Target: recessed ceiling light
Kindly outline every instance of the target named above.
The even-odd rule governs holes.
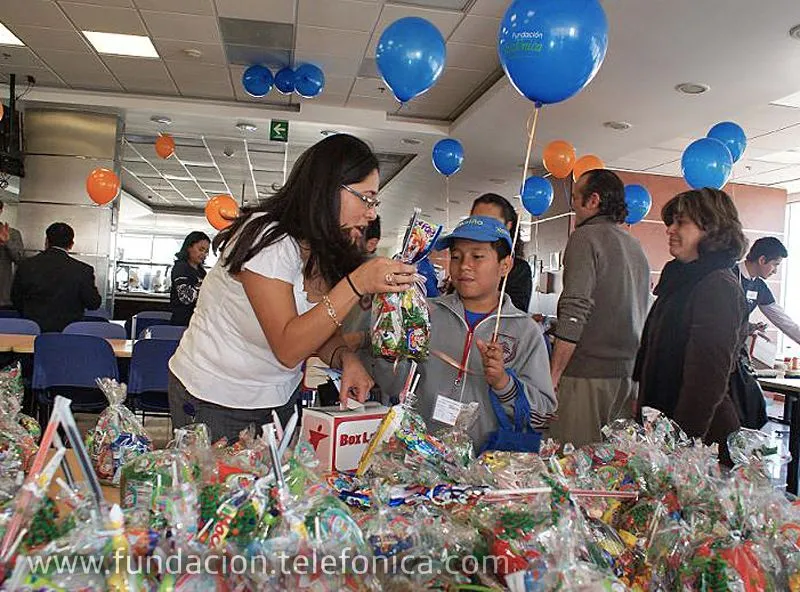
[[[607,128],[619,131],[629,130],[633,125],[629,123],[624,121],[608,121],[603,123],[603,126]]]
[[[82,31],[85,37],[87,38],[98,53],[104,54],[137,57],[158,58],[159,56],[149,37],[140,35],[134,35],[88,31]]]
[[[686,82],[676,85],[675,90],[683,94],[696,95],[702,94],[708,91],[710,88],[708,85],[697,83]]]
[[[422,143],[423,142],[419,139],[415,138],[404,138],[400,141],[404,144],[411,145],[418,145]]]
[[[150,121],[162,125],[172,125],[172,119],[166,116],[153,115],[155,116],[151,116]]]
[[[490,182],[498,185],[502,185],[506,183],[507,182],[505,179],[495,178],[490,178],[489,180]]]
[[[793,39],[800,40],[800,24],[794,26],[789,30],[789,34]]]
[[[257,126],[251,123],[241,122],[236,124],[236,126],[240,131],[245,132],[254,132],[258,130]]]
[[[186,48],[182,51],[187,57],[195,59],[199,59],[203,55],[202,51],[195,48]]]
[[[339,134],[340,132],[333,130],[328,129],[324,129],[320,132],[323,136],[327,137],[327,136]]]
[[[21,40],[14,35],[6,26],[0,23],[0,45],[6,45],[23,46],[24,44]]]

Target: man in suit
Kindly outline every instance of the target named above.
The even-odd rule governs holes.
[[[70,323],[81,320],[86,309],[95,310],[101,305],[101,297],[95,284],[94,271],[92,267],[71,257],[68,253],[74,243],[74,231],[68,224],[58,222],[49,226],[46,231],[46,250],[31,258],[23,260],[18,267],[12,288],[11,297],[14,305],[23,317],[36,321],[43,332],[60,332]]]
[[[6,223],[0,223],[0,308],[8,308],[12,305],[10,296],[13,277],[13,265],[17,264],[22,260],[24,247],[20,232],[16,229],[12,228]],[[0,214],[2,214],[5,205],[0,200]]]

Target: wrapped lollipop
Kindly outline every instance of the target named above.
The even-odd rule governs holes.
[[[430,338],[430,320],[425,295],[424,285],[416,284],[404,293],[378,294],[373,298],[371,328],[372,351],[375,356],[392,360],[406,358],[421,361],[427,358]],[[433,225],[419,218],[421,211],[417,208],[410,219],[401,251],[397,258],[405,263],[414,264],[424,259],[432,249],[442,229],[441,225]]]
[[[152,440],[136,416],[124,404],[127,395],[126,386],[111,379],[97,379],[98,386],[109,401],[109,406],[101,414],[94,429],[88,433],[86,444],[96,472],[101,481],[115,485],[119,484],[121,467],[135,458],[153,449]]]

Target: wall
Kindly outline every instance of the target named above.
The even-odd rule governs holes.
[[[617,171],[625,185],[637,183],[646,187],[653,198],[653,206],[645,220],[630,228],[630,232],[640,240],[651,265],[651,285],[655,286],[665,263],[670,260],[664,225],[660,218],[660,211],[664,204],[675,195],[688,189],[683,178]],[[751,243],[762,236],[776,236],[783,241],[787,197],[786,190],[739,184],[728,184],[724,189],[732,198],[737,208],[748,239]],[[555,179],[554,186],[556,195],[553,205],[539,225],[539,237],[540,251],[546,264],[551,253],[563,252],[575,217],[563,215],[568,211],[567,194],[568,181]],[[555,315],[555,301],[557,296],[539,294],[537,298],[538,309],[533,307],[534,312],[542,312]],[[767,282],[780,302],[784,272],[780,272]],[[750,320],[763,320],[755,313]],[[529,249],[529,254],[536,253],[534,249]],[[777,337],[773,330],[771,337]]]

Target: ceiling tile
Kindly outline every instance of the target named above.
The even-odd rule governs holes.
[[[400,108],[400,103],[395,100],[391,95],[383,98],[364,97],[351,94],[345,106],[353,108],[375,110],[386,112],[393,114],[397,112]]]
[[[314,102],[327,106],[344,107],[347,101],[347,95],[340,95],[329,93],[326,89],[323,93],[314,99]],[[306,102],[306,100],[301,98],[301,103]]]
[[[299,10],[298,21],[299,25],[306,25],[354,31],[372,32],[375,25],[381,7],[375,2],[365,2],[354,0],[299,0]]]
[[[359,70],[360,65],[359,61],[342,57],[311,53],[313,52],[295,51],[294,64],[312,63],[320,67],[326,75],[330,75],[346,77],[355,77]]]
[[[219,16],[224,17],[236,18],[275,22],[294,23],[295,19],[294,10],[296,0],[215,0]]]
[[[452,67],[448,64],[435,86],[440,87],[465,88],[473,89],[485,81],[493,73],[485,71],[457,68]]]
[[[46,62],[48,66],[61,75],[65,72],[108,72],[102,61],[92,52],[88,48],[84,51],[80,52],[76,52],[45,50],[38,52],[39,57]]]
[[[179,41],[164,39],[154,39],[153,42],[161,58],[166,61],[184,63],[188,65],[205,64],[227,65],[227,60],[224,49],[221,44],[214,44],[200,43],[188,41]],[[186,55],[185,50],[196,50],[200,51],[202,55],[197,58]]]
[[[133,8],[134,4],[132,0],[80,0],[81,5],[82,4],[100,6],[109,6],[116,7]]]
[[[428,119],[448,120],[452,109],[446,106],[427,105],[420,103],[411,102],[397,114],[400,117],[416,117]]]
[[[500,19],[479,16],[467,15],[461,22],[449,39],[451,41],[496,48],[497,38],[500,23]]]
[[[374,56],[379,39],[384,30],[395,21],[401,18],[409,16],[416,16],[426,19],[438,28],[443,37],[447,39],[456,27],[463,16],[461,12],[426,9],[405,6],[389,5],[384,5],[377,25],[369,45],[368,56]]]
[[[186,15],[151,11],[140,11],[152,37],[172,40],[191,41],[202,43],[215,43],[219,41],[219,35],[218,26],[215,18],[207,16]]]
[[[354,79],[350,77],[326,76],[323,94],[342,95],[346,96],[350,91],[354,81]]]
[[[224,66],[198,64],[174,63],[166,63],[182,95],[192,97],[227,99],[231,100],[235,97],[228,68]]]
[[[104,60],[112,72],[128,92],[143,93],[176,94],[177,90],[164,64],[159,60],[144,60],[135,58],[117,57],[105,57]]]
[[[0,64],[10,66],[30,67],[43,69],[44,65],[38,57],[27,47],[13,46],[0,46]]]
[[[78,29],[83,30],[138,35],[147,35],[147,31],[136,10],[127,8],[99,6],[62,2],[62,7]]]
[[[43,68],[39,69],[30,67],[22,68],[15,66],[6,66],[0,65],[0,73],[5,84],[8,80],[8,74],[16,74],[16,79],[17,89],[22,89],[26,86],[25,77],[29,75],[35,78],[37,86],[58,87],[64,87],[65,83],[54,74],[51,70]]]
[[[82,35],[74,30],[64,30],[48,28],[24,26],[14,26],[13,31],[26,45],[36,51],[42,49],[46,49],[66,51],[85,51],[88,43]]]
[[[65,30],[72,30],[73,26],[55,3],[50,0],[2,0],[2,22],[7,25],[26,25],[60,29]]]
[[[301,26],[297,28],[296,43],[296,49],[303,52],[324,54],[339,57],[351,57],[360,61],[363,57],[370,34],[356,32],[305,26]]]
[[[681,163],[677,161],[643,169],[642,170],[649,172],[663,174],[678,177],[682,177]]]
[[[393,100],[392,92],[388,89],[383,81],[370,78],[357,78],[352,89],[352,95],[382,99],[386,98],[387,96]]]
[[[91,90],[99,90],[122,91],[123,87],[115,80],[111,74],[103,71],[94,72],[87,70],[78,70],[76,71],[69,71],[63,72],[59,71],[59,75],[73,88]]]
[[[213,16],[214,12],[212,0],[169,0],[169,2],[164,2],[164,0],[134,0],[137,7],[142,10],[147,10],[162,11],[185,14]]]
[[[477,0],[470,12],[471,15],[485,16],[489,17],[502,18],[509,4],[508,0]]]
[[[465,44],[453,42],[447,42],[447,66],[452,67],[491,71],[499,67],[499,61],[496,48]]]

